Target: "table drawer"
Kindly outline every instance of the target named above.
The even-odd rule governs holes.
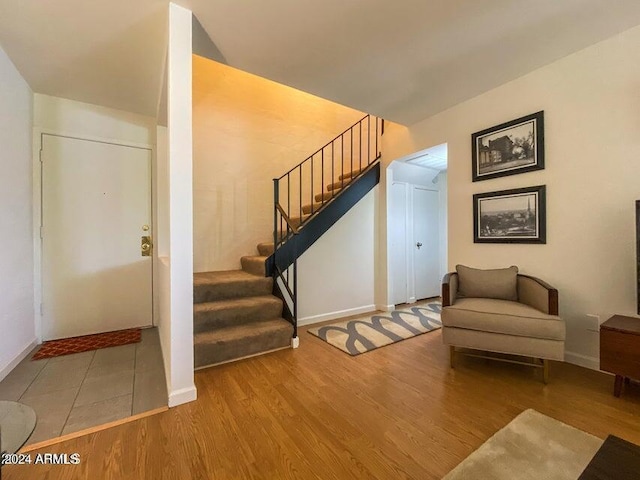
[[[600,329],[600,368],[602,370],[624,376],[640,379],[640,335],[632,334],[612,330]]]

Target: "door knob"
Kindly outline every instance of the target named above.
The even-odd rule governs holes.
[[[419,250],[420,248],[423,244],[421,242],[418,242],[417,241],[416,246]]]
[[[141,239],[141,256],[151,256],[151,237],[149,236],[142,236]]]

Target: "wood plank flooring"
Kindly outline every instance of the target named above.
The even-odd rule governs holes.
[[[448,347],[443,347],[439,330],[355,357],[349,356],[301,329],[300,349],[282,351],[196,372],[198,401],[162,413],[40,450],[49,453],[81,453],[81,465],[13,466],[3,467],[3,479],[235,479],[253,478],[276,479],[439,479],[502,427],[529,407],[602,438],[611,433],[640,445],[640,387],[630,386],[620,399],[612,397],[612,376],[566,364],[552,363],[550,383],[545,386],[537,369],[470,358],[460,357],[455,370],[449,370]]]

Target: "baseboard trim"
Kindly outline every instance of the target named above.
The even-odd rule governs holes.
[[[197,399],[197,390],[194,384],[194,386],[181,389],[171,392],[168,397],[168,406],[171,408],[176,406],[194,401]]]
[[[566,362],[594,370],[599,370],[599,358],[595,357],[587,356],[573,352],[565,351],[565,360]]]
[[[248,355],[240,357],[227,360],[220,362],[197,367],[193,370],[196,372],[202,370],[239,361],[260,356],[283,350],[287,350],[293,347],[289,345],[285,347],[281,347],[269,350],[263,351]]]
[[[2,381],[22,360],[27,357],[30,352],[39,344],[35,338],[25,346],[18,355],[3,368],[0,371],[0,381]]]
[[[360,307],[331,312],[324,314],[306,317],[298,319],[298,326],[305,326],[330,320],[332,320],[354,315],[369,313],[371,313],[377,310],[376,305],[373,304]]]
[[[395,306],[394,304],[386,305],[380,304],[376,304],[375,307],[377,310],[386,312],[390,312],[395,310]]]

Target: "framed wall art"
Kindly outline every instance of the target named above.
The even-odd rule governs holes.
[[[474,231],[474,243],[529,243],[546,244],[546,185],[540,185],[531,187],[477,194],[473,195]]]
[[[483,130],[472,135],[472,150],[473,154],[472,177],[473,182],[544,169],[544,111],[536,113]]]

